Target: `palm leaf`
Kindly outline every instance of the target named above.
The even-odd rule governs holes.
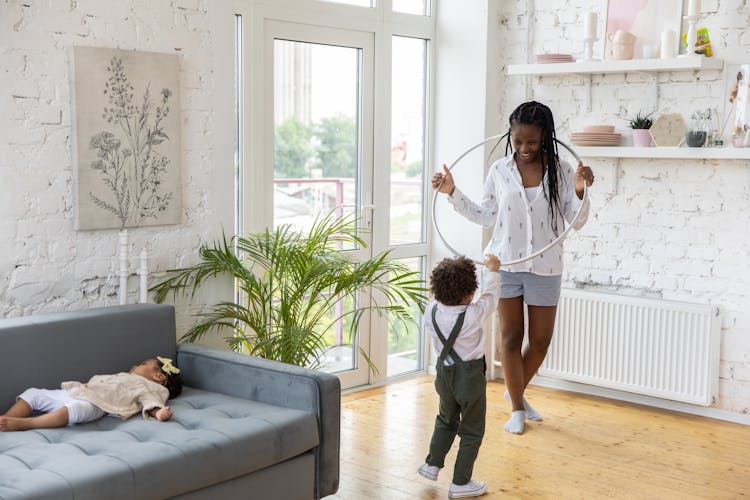
[[[414,304],[422,311],[427,300],[425,287],[417,272],[411,271],[404,265],[389,259],[389,252],[384,252],[366,260],[355,261],[342,249],[366,247],[354,217],[337,217],[331,213],[316,218],[307,234],[301,234],[288,224],[270,230],[229,238],[223,233],[218,241],[200,246],[198,263],[188,267],[169,270],[165,279],[152,287],[157,302],[163,302],[169,295],[194,297],[198,288],[221,274],[234,278],[240,297],[239,303],[225,301],[209,306],[197,314],[199,320],[180,340],[194,343],[210,332],[230,330],[231,335],[224,340],[233,350],[297,365],[318,368],[325,362],[329,347],[326,338],[339,322],[344,322],[349,340],[354,346],[361,321],[367,312],[388,316],[390,321],[414,326]],[[359,349],[371,369],[378,371],[364,350]],[[365,302],[367,290],[371,298]]]

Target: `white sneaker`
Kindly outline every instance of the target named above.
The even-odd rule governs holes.
[[[449,498],[463,498],[480,496],[486,493],[487,489],[486,482],[471,480],[467,483],[459,486],[453,483],[452,482],[449,488]]]
[[[436,466],[431,466],[426,463],[418,468],[417,472],[422,476],[430,480],[435,481],[437,480],[438,475],[440,468]]]

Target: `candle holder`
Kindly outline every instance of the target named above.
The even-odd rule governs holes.
[[[687,15],[682,18],[687,21],[688,25],[686,36],[686,40],[687,46],[685,54],[682,54],[677,57],[696,57],[695,49],[697,38],[697,32],[696,25],[697,21],[701,19],[701,15]]]
[[[148,303],[148,252],[146,248],[143,248],[140,255],[139,282],[140,282],[139,295],[139,303]]]
[[[584,54],[583,61],[598,61],[599,59],[593,57],[593,44],[599,39],[595,37],[592,38],[588,37],[584,39]]]
[[[129,239],[127,229],[121,229],[119,232],[119,261],[120,265],[119,272],[119,276],[120,282],[118,294],[119,298],[119,304],[123,305],[127,303],[127,291],[129,271],[128,255]]]

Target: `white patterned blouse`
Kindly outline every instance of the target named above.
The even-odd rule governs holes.
[[[550,223],[549,205],[547,190],[547,172],[543,178],[541,187],[532,200],[527,198],[520,174],[512,154],[494,162],[491,166],[484,184],[484,192],[481,202],[477,204],[456,187],[449,199],[456,211],[469,220],[487,227],[494,225],[492,239],[484,251],[498,256],[501,262],[514,260],[530,254],[546,246],[557,237]],[[560,243],[532,260],[506,267],[502,270],[513,272],[529,272],[540,275],[561,275],[563,268],[563,245]],[[584,201],[580,200],[575,191],[575,171],[568,162],[561,159],[559,173],[559,192],[562,211],[566,221],[571,221]],[[585,223],[589,213],[589,202],[587,197],[579,219],[573,229],[579,230]],[[565,229],[558,214],[558,233]]]

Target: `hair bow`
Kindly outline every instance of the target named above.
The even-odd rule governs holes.
[[[179,374],[180,370],[172,364],[172,360],[169,358],[165,358],[157,356],[157,360],[162,364],[161,368],[165,373],[170,374]]]

